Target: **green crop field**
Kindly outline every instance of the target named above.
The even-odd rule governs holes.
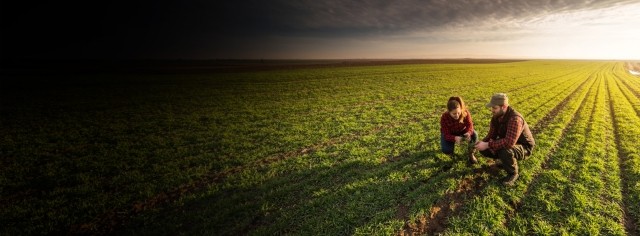
[[[281,69],[260,71],[235,71],[172,75],[121,74],[53,76],[36,75],[1,79],[0,105],[0,235],[63,234],[160,235],[415,235],[420,234],[503,235],[558,234],[566,235],[639,235],[640,227],[640,78],[628,71],[638,64],[619,61],[551,61],[540,60],[476,64],[412,64]],[[537,142],[533,155],[520,163],[520,177],[513,187],[504,187],[499,180],[507,173],[495,166],[493,160],[479,156],[479,165],[467,166],[462,146],[457,147],[454,157],[440,153],[440,117],[450,96],[462,96],[470,109],[479,137],[485,137],[492,113],[484,106],[496,91],[509,94],[511,106],[524,115]]]

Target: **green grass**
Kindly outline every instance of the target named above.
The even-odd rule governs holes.
[[[91,232],[122,234],[205,234],[224,235],[247,234],[335,234],[391,235],[430,216],[436,203],[449,201],[469,179],[478,182],[466,193],[442,224],[446,234],[557,234],[562,231],[571,234],[624,234],[624,212],[640,222],[640,210],[632,203],[639,202],[640,160],[635,149],[640,123],[639,79],[624,73],[624,62],[566,61],[528,61],[490,64],[437,64],[349,67],[187,75],[109,75],[6,78],[0,96],[0,191],[1,195],[0,226],[2,234],[41,234]],[[494,92],[508,92],[513,106],[522,113],[533,130],[538,145],[532,158],[521,163],[522,175],[513,189],[500,186],[499,177],[477,169],[492,162],[482,157],[480,166],[466,167],[460,146],[453,158],[439,152],[439,119],[448,96],[461,95],[470,107],[480,139],[487,133],[490,111],[483,106]],[[115,225],[103,220],[116,219]]]

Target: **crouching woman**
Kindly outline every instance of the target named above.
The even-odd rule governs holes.
[[[449,155],[453,155],[455,146],[455,144],[460,144],[465,141],[469,142],[467,153],[469,160],[468,160],[470,164],[476,164],[477,160],[474,154],[476,150],[474,145],[477,139],[477,134],[474,129],[472,118],[461,97],[450,97],[447,103],[447,111],[442,114],[440,122],[441,126],[441,148],[442,152]]]

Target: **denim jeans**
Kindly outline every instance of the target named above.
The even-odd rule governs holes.
[[[448,154],[453,154],[454,152],[455,142],[453,142],[445,140],[444,134],[442,132],[441,135],[441,149],[443,153]],[[477,134],[475,130],[474,131],[469,142],[471,144],[469,145],[474,145],[477,139]]]

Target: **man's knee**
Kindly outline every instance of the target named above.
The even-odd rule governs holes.
[[[513,149],[501,149],[496,152],[496,154],[501,161],[502,163],[503,168],[506,172],[511,174],[514,173],[518,174],[518,165],[515,154]]]
[[[453,154],[454,152],[453,148],[444,147],[443,146],[441,150],[442,152],[443,153],[449,155]]]
[[[505,157],[506,158],[513,158],[517,160],[525,160],[529,155],[529,153],[527,149],[523,146],[518,144],[519,145],[516,145],[512,148],[508,149],[504,149],[500,150],[499,155],[501,155]]]

